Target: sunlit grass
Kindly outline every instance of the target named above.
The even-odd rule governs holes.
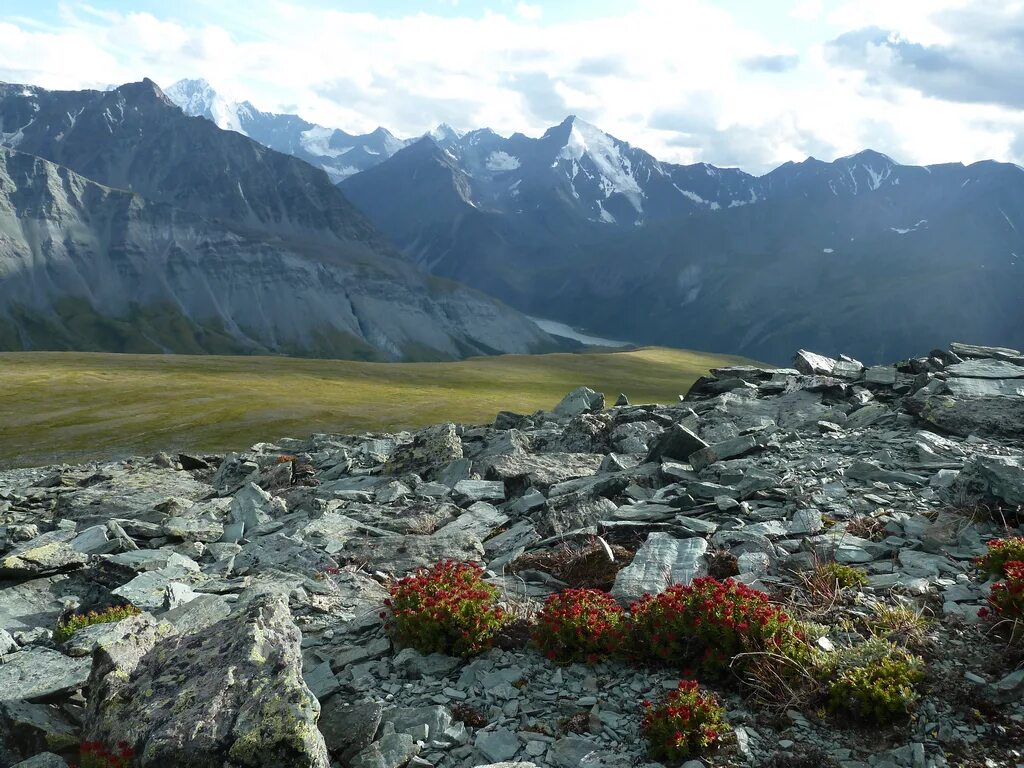
[[[444,421],[487,423],[502,409],[526,413],[551,407],[570,389],[583,384],[605,392],[611,401],[622,391],[634,402],[674,402],[709,367],[744,362],[740,358],[661,348],[647,348],[624,352],[486,357],[454,362],[397,364],[267,357],[126,355],[95,353],[0,353],[0,465],[12,466],[74,461],[168,450],[219,451],[244,448],[255,442],[286,436],[303,437],[312,433],[402,429]]]

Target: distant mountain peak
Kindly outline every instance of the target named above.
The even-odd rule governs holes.
[[[313,124],[296,115],[265,112],[248,101],[233,101],[219,92],[204,78],[180,79],[166,90],[167,96],[188,115],[207,119],[223,129],[235,131],[271,148],[297,157],[324,170],[335,183],[379,163],[407,145],[407,141],[396,137],[383,126],[366,135],[351,135],[339,129]]]
[[[443,122],[426,134],[435,141],[441,144],[446,143],[455,142],[459,140],[465,135],[463,131],[459,131],[447,123]]]
[[[899,164],[889,156],[875,150],[868,148],[844,157],[838,158],[837,162],[842,161],[858,163],[881,163],[886,165],[895,166]]]
[[[225,130],[230,130],[247,135],[241,123],[239,113],[243,106],[226,98],[213,88],[207,80],[200,78],[179,80],[166,89],[166,96],[188,115],[206,118]]]

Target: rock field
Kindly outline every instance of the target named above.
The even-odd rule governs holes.
[[[139,766],[419,767],[606,768],[647,765],[638,704],[676,686],[680,671],[607,662],[558,666],[514,638],[470,660],[393,647],[380,616],[390,580],[445,558],[482,563],[510,612],[525,618],[571,578],[557,566],[602,540],[617,559],[602,571],[620,603],[723,569],[828,628],[822,647],[857,642],[877,606],[907,606],[924,619],[903,638],[928,664],[921,700],[909,721],[864,728],[812,708],[761,701],[739,686],[709,682],[725,704],[733,736],[719,752],[686,764],[792,768],[1024,767],[1024,653],[979,616],[990,586],[971,564],[991,538],[1022,534],[1024,498],[1024,355],[1014,350],[957,344],[924,357],[877,367],[800,351],[791,369],[717,368],[672,405],[606,403],[604,395],[581,387],[550,410],[529,415],[500,412],[490,426],[442,424],[413,433],[316,436],[265,443],[225,456],[183,455],[0,471],[0,768],[60,766],[76,760],[81,741],[131,744]],[[830,559],[864,572],[867,583],[815,601],[805,576]],[[130,603],[138,615],[81,629],[61,643],[53,639],[59,618]]]

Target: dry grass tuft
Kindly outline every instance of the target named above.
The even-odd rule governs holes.
[[[632,561],[635,551],[616,545],[609,545],[597,536],[582,544],[563,543],[554,549],[526,554],[509,564],[509,571],[515,573],[529,569],[547,572],[574,588],[610,589],[618,572]]]

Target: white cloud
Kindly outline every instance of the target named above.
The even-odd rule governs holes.
[[[796,0],[790,10],[790,16],[805,21],[812,21],[817,19],[824,15],[825,11],[824,0]]]
[[[368,131],[381,124],[400,136],[418,135],[442,121],[464,128],[488,126],[507,135],[518,130],[534,136],[573,112],[621,138],[670,161],[742,164],[754,172],[811,154],[826,158],[870,146],[909,163],[988,158],[1020,160],[1013,148],[1024,152],[1022,113],[1011,108],[944,101],[895,82],[879,83],[870,70],[840,66],[826,54],[826,43],[842,34],[874,23],[923,44],[946,45],[955,32],[936,15],[963,9],[968,0],[849,0],[826,12],[816,0],[793,1],[789,12],[808,20],[790,40],[767,35],[763,17],[743,16],[709,0],[639,0],[608,15],[557,22],[538,15],[540,3],[502,4],[507,13],[490,12],[476,18],[420,13],[399,18],[312,8],[295,0],[182,0],[182,15],[98,12],[82,4],[66,3],[60,22],[47,28],[12,19],[0,23],[0,79],[58,88],[96,87],[149,77],[166,86],[182,77],[205,77],[220,89],[270,110],[294,109],[309,120],[351,131]],[[775,60],[781,52],[798,57],[799,66],[751,67],[749,62]]]
[[[538,4],[533,4],[525,2],[519,2],[516,6],[516,14],[525,19],[533,21],[539,20],[543,14],[543,8]]]

